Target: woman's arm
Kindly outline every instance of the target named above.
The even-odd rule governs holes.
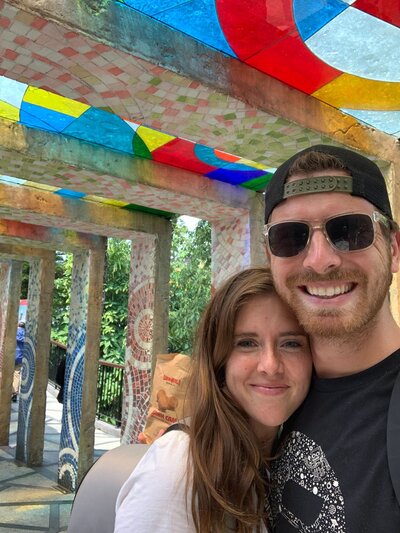
[[[134,532],[143,533],[195,533],[191,510],[191,490],[186,496],[186,473],[189,439],[188,434],[178,430],[168,433],[154,442],[121,489],[117,499],[116,508],[116,519],[114,533],[130,533]]]

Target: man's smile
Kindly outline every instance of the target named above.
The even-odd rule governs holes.
[[[343,284],[338,284],[326,286],[321,286],[305,285],[301,287],[303,291],[312,296],[315,296],[321,298],[333,298],[345,294],[349,293],[355,287],[356,283],[341,283]]]

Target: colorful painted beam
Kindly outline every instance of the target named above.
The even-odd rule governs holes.
[[[382,131],[395,132],[399,122],[395,120],[396,111],[386,111],[392,117],[390,130],[377,130],[365,125],[362,118],[356,118],[271,76],[176,29],[118,1],[83,3],[77,0],[4,0],[8,11],[4,14],[5,35],[10,41],[21,40],[29,29],[29,24],[14,30],[12,19],[7,17],[10,11],[17,10],[18,18],[28,11],[34,17],[31,23],[41,27],[46,26],[46,31],[53,36],[59,33],[65,36],[62,50],[71,55],[71,61],[79,83],[79,94],[86,95],[86,91],[95,90],[101,79],[92,76],[88,70],[79,66],[85,64],[85,58],[110,66],[109,72],[104,68],[104,75],[108,80],[110,71],[120,74],[117,64],[119,55],[124,58],[122,72],[126,65],[127,55],[131,53],[133,65],[142,65],[142,60],[148,61],[141,70],[145,78],[148,71],[160,68],[160,79],[168,83],[169,78],[167,69],[184,76],[204,88],[206,93],[220,92],[219,99],[228,94],[227,104],[232,97],[249,104],[266,124],[259,125],[254,140],[257,144],[265,138],[265,160],[256,155],[258,160],[274,168],[294,152],[311,142],[337,142],[383,159],[392,151],[393,138]],[[41,73],[48,67],[40,65],[34,73],[38,85],[42,79],[46,88],[52,87],[58,92],[62,79],[70,79],[68,72],[49,73],[54,77]],[[18,58],[7,62],[8,67],[4,74],[16,79],[20,78],[19,70],[25,68],[18,64],[19,51],[13,47],[12,53]],[[241,155],[247,154],[250,143],[248,133],[242,138],[240,124],[236,119],[233,126],[238,133],[236,145],[241,145]],[[280,117],[283,122],[288,121],[288,128],[281,131],[283,138],[276,139],[269,127],[270,120],[274,123],[274,117]],[[172,120],[167,113],[157,121],[157,128],[176,133],[174,123],[179,117]],[[45,55],[47,47],[56,61],[61,49],[55,44],[54,37],[39,46],[40,53]],[[92,50],[84,53],[84,48],[73,44],[81,32],[87,37]],[[389,119],[379,111],[367,111],[376,119],[381,116],[385,125]],[[193,0],[185,3],[200,9],[205,0]],[[197,128],[202,138],[207,138],[208,125],[201,128],[198,124]],[[273,23],[274,6],[267,6],[271,15],[269,21]],[[140,116],[135,106],[129,116]],[[42,32],[33,30],[35,38],[40,39]],[[114,103],[120,109],[126,109],[125,103]],[[111,57],[115,62],[114,68],[107,62]],[[169,9],[171,1],[161,3]],[[230,140],[234,133],[228,125]],[[74,85],[70,94],[76,94],[77,89]],[[226,140],[220,136],[221,141],[211,141],[215,144]],[[281,0],[275,3],[277,7],[283,5]],[[366,111],[357,110],[357,114],[366,114]],[[25,32],[15,37],[15,31]],[[250,12],[246,3],[246,14]],[[255,31],[254,23],[250,30]],[[71,27],[75,28],[74,32],[69,31]],[[126,116],[123,110],[119,115]],[[71,47],[67,46],[71,38]],[[35,70],[35,60],[32,66]]]
[[[0,117],[22,124],[28,127],[60,134],[126,154],[132,157],[150,160],[195,173],[207,178],[258,191],[264,189],[271,176],[271,170],[261,164],[178,137],[117,116],[111,113],[42,89],[28,85],[0,76]],[[77,197],[81,195],[80,191],[67,191],[60,188],[57,193]]]
[[[248,211],[251,207],[252,200],[257,193],[246,188],[207,178],[192,172],[113,150],[100,145],[86,142],[63,134],[27,127],[19,123],[0,118],[0,174],[14,177],[18,180],[29,180],[32,187],[52,191],[54,196],[82,201],[82,199],[95,203],[108,203],[124,210],[130,210],[131,203],[153,210],[168,210],[172,213],[187,214],[212,221],[235,218]],[[52,187],[63,190],[68,189],[85,195],[57,195]]]
[[[54,194],[50,188],[37,187],[36,183],[4,177],[0,179],[0,218],[11,220],[21,220],[41,226],[54,227],[72,230],[85,233],[123,239],[131,239],[136,232],[157,234],[164,231],[165,220],[151,214],[121,208],[110,203],[92,201],[89,197],[77,198]],[[16,186],[13,181],[23,182],[23,184]]]
[[[55,227],[52,228],[35,224],[30,224],[14,220],[0,219],[0,242],[6,244],[18,244],[54,250],[62,250],[74,252],[79,251],[98,248],[102,242],[101,237],[70,230],[66,230]]]

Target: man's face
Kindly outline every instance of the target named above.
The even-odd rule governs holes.
[[[308,247],[297,256],[285,258],[269,255],[271,268],[277,291],[286,302],[292,307],[300,322],[308,333],[316,336],[328,338],[344,337],[362,331],[364,327],[377,317],[389,290],[392,273],[398,271],[399,257],[399,249],[396,239],[390,245],[382,234],[379,224],[374,223],[376,237],[372,246],[365,250],[350,252],[340,252],[333,248],[321,230],[315,229]],[[270,222],[297,220],[319,223],[332,216],[353,212],[370,214],[377,209],[366,200],[346,193],[319,193],[289,198],[277,206],[272,213]],[[320,175],[339,175],[339,171],[322,171],[309,175],[309,177]]]

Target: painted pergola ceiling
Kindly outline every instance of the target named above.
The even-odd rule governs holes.
[[[395,136],[400,133],[400,76],[398,56],[400,41],[400,3],[396,0],[254,0],[208,0],[194,1],[170,0],[160,3],[143,0],[118,0],[126,5],[193,37],[208,45],[292,86],[361,120],[370,125]]]
[[[234,184],[256,183],[259,188],[270,170],[295,151],[317,142],[336,142],[333,138],[303,124],[288,112],[285,117],[234,93],[242,72],[220,66],[230,58],[253,71],[278,79],[286,85],[358,118],[343,122],[346,128],[363,120],[389,134],[397,134],[398,92],[394,55],[398,31],[399,7],[393,2],[382,2],[298,1],[252,2],[201,0],[187,2],[167,0],[158,9],[149,1],[80,2],[76,0],[46,1],[0,1],[1,53],[0,75],[15,82],[11,91],[0,85],[0,115],[28,126],[70,135],[87,140],[120,150],[125,146],[133,157],[142,157],[187,170],[204,179],[222,178],[222,167]],[[134,203],[154,209],[196,215],[196,199],[190,204],[150,200],[146,194],[127,199],[128,184],[100,174],[67,169],[62,172],[35,174],[32,180],[14,180],[14,184],[34,186],[96,201],[107,201],[125,208]],[[362,55],[357,57],[355,43],[361,42],[354,29],[363,26]],[[71,100],[70,113],[56,105],[63,99]],[[333,127],[340,128],[343,115],[338,110]],[[10,117],[10,104],[19,112]],[[140,35],[137,42],[129,36]],[[194,48],[200,53],[192,57]]]
[[[57,95],[52,92],[26,85],[0,76],[0,116],[11,121],[17,122],[31,128],[35,128],[65,135],[89,143],[95,144],[136,157],[148,159],[197,173],[205,177],[259,191],[264,189],[271,174],[265,166],[228,153],[213,149],[205,145],[174,136],[117,116],[112,113]],[[57,193],[83,198],[83,192],[59,189]]]

